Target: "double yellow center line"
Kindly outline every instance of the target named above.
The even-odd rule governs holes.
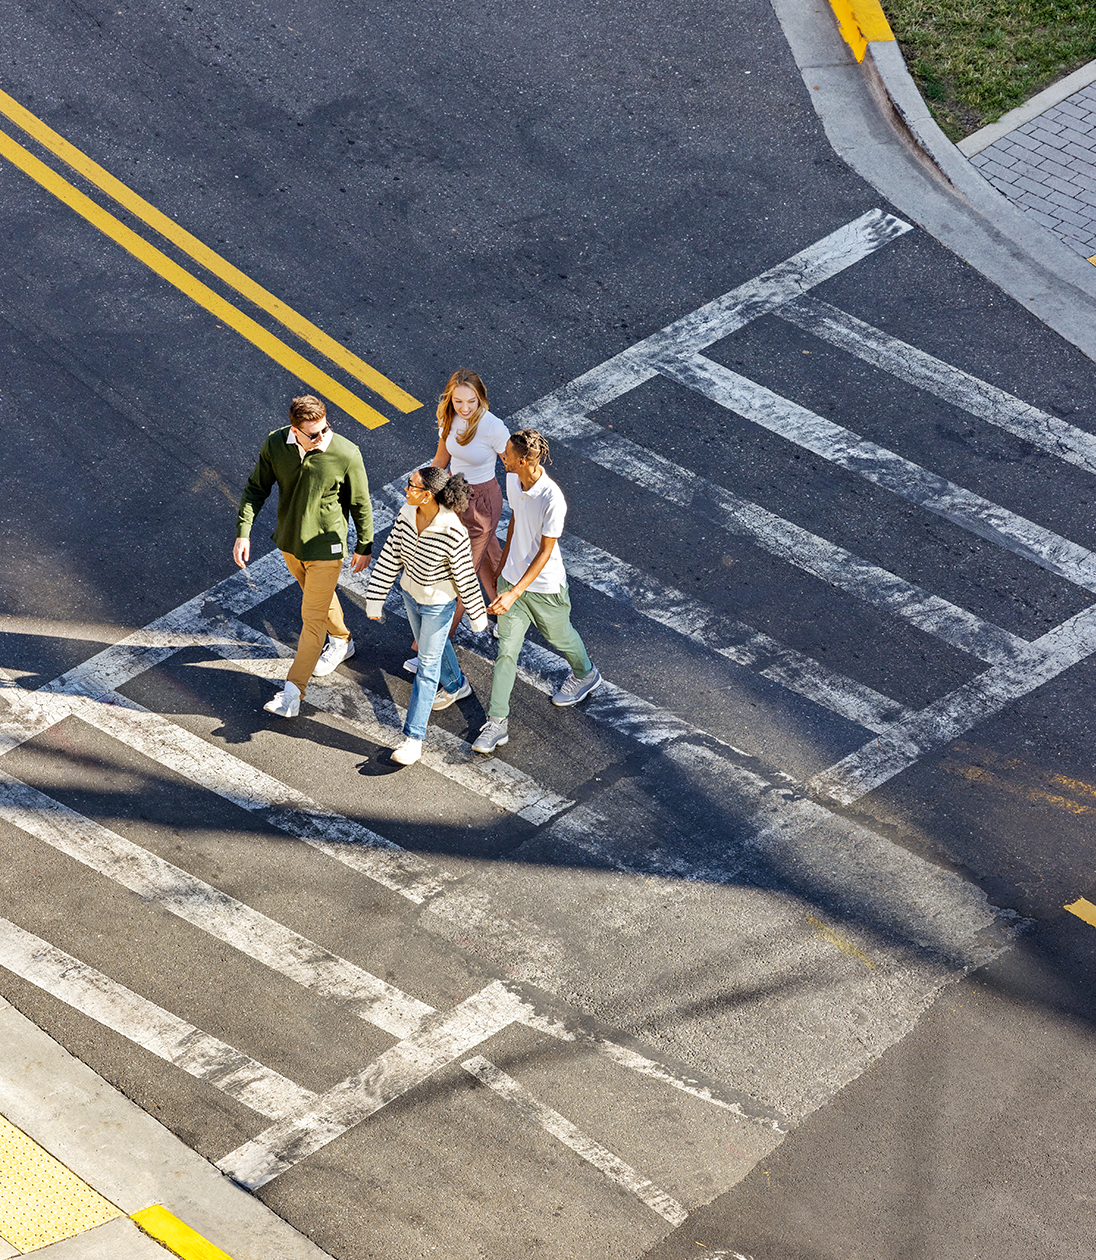
[[[0,90],[0,112],[51,153],[233,289],[402,412],[411,412],[423,404],[243,273],[92,160],[4,92]],[[124,224],[1,130],[0,154],[166,280],[254,344],[276,362],[370,429],[387,422],[387,418]]]

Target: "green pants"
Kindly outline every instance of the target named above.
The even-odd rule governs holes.
[[[506,613],[498,619],[498,653],[493,675],[488,715],[491,719],[502,720],[508,717],[510,697],[516,677],[518,657],[529,625],[534,625],[546,642],[564,656],[577,678],[584,678],[594,669],[583,643],[570,621],[571,608],[567,586],[552,594],[525,591]],[[511,589],[512,584],[500,576],[498,580],[498,589],[500,593]]]

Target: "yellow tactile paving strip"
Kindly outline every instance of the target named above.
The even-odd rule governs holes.
[[[0,1116],[0,1237],[22,1252],[31,1251],[79,1234],[123,1215],[120,1210],[100,1195],[8,1121]]]

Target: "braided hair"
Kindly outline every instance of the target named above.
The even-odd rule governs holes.
[[[515,450],[520,457],[534,463],[541,464],[546,462],[551,464],[548,441],[536,429],[522,429],[511,434],[510,438]]]
[[[429,491],[440,506],[461,515],[466,509],[473,489],[462,473],[451,475],[444,469],[432,466],[419,469],[419,474],[424,487]]]

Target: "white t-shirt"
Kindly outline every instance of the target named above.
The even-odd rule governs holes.
[[[445,442],[445,449],[449,456],[449,467],[451,474],[462,473],[470,484],[477,485],[495,478],[496,456],[501,455],[504,450],[510,434],[504,423],[488,410],[481,417],[474,436],[467,445],[461,445],[457,439],[467,431],[468,423],[458,416],[454,417],[449,435]]]
[[[567,508],[566,500],[560,487],[544,472],[529,490],[524,490],[517,474],[506,474],[506,496],[513,514],[513,529],[509,550],[502,574],[511,585],[516,584],[523,576],[539,550],[542,537],[558,538],[562,535]],[[558,544],[552,550],[545,567],[529,587],[529,591],[548,594],[557,593],[566,583],[566,572]]]

